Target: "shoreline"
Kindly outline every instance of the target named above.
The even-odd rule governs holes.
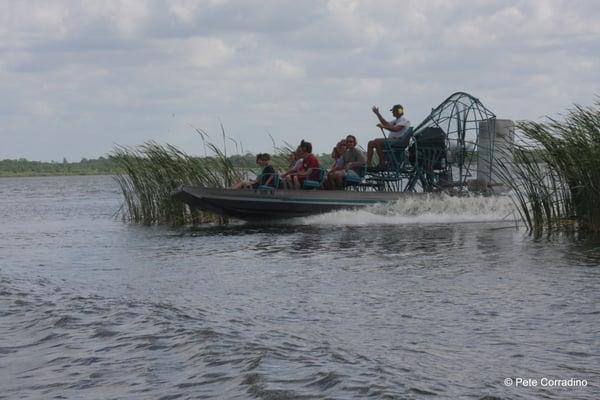
[[[23,173],[5,174],[0,171],[0,178],[14,178],[37,177],[51,177],[74,176],[106,176],[115,175],[119,172],[112,172],[104,171],[106,172],[89,173],[85,172],[73,173]]]

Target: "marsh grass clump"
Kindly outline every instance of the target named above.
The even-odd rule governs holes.
[[[547,123],[521,122],[516,125],[523,136],[521,143],[513,146],[511,151],[512,161],[500,163],[501,174],[505,183],[513,189],[514,197],[522,219],[530,231],[536,235],[559,230],[578,230],[599,233],[600,229],[600,101],[593,107],[577,106],[569,112],[564,121],[549,118]]]
[[[171,193],[182,185],[201,185],[209,187],[224,187],[239,177],[240,173],[223,154],[216,150],[215,157],[200,159],[192,157],[171,145],[160,145],[154,142],[147,142],[134,148],[129,148],[120,146],[115,148],[110,156],[120,168],[121,172],[114,177],[120,187],[124,197],[124,202],[122,208],[122,216],[126,220],[138,223],[149,224],[159,223],[176,225],[206,221],[212,218],[198,212],[193,212],[184,204],[172,198]]]
[[[213,188],[221,188],[228,187],[254,173],[255,165],[243,162],[252,157],[249,153],[244,159],[238,155],[227,156],[225,151],[211,143],[204,141],[205,150],[209,150],[213,155],[200,158],[190,156],[172,145],[162,145],[150,141],[132,148],[120,146],[115,147],[110,157],[121,170],[114,177],[121,189],[124,199],[121,209],[121,213],[124,220],[148,225],[153,224],[163,224],[178,225],[208,223],[226,223],[227,219],[213,214],[191,209],[180,201],[173,198],[172,193],[183,185],[196,185]],[[273,165],[281,171],[287,160],[288,147],[275,148],[276,153],[273,157]]]

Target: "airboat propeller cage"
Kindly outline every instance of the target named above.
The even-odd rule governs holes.
[[[445,141],[446,157],[446,167],[444,173],[444,186],[453,187],[460,191],[471,189],[486,191],[493,187],[495,191],[502,190],[493,167],[499,163],[495,154],[508,154],[502,150],[506,150],[512,143],[514,135],[514,123],[509,120],[497,120],[495,114],[486,107],[476,98],[466,92],[456,92],[450,96],[432,111],[429,116],[416,127],[413,134],[415,143],[427,146],[438,141]]]

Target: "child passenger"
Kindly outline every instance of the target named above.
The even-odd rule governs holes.
[[[275,170],[270,164],[271,156],[267,153],[259,153],[256,157],[256,163],[261,167],[261,171],[257,175],[255,181],[241,181],[232,186],[232,189],[243,189],[256,188],[262,185],[271,185],[275,175]]]

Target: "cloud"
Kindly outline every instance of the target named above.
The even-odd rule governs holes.
[[[408,118],[417,123],[454,90],[470,91],[501,116],[522,119],[558,113],[574,103],[590,104],[598,93],[600,57],[600,3],[592,1],[445,0],[309,1],[247,0],[167,0],[51,1],[26,0],[0,2],[0,137],[6,145],[0,147],[0,158],[71,159],[94,157],[109,151],[113,143],[136,144],[148,139],[169,140],[194,153],[198,139],[188,123],[210,130],[217,129],[219,121],[251,151],[261,151],[270,144],[266,130],[278,139],[293,142],[300,138],[312,139],[318,152],[331,147],[342,133],[355,132],[362,143],[377,133],[370,108],[374,103],[383,107],[400,102],[406,106]],[[44,146],[36,146],[40,134],[45,135]]]
[[[157,40],[156,45],[157,51],[163,54],[167,59],[174,59],[194,67],[201,68],[213,68],[221,66],[231,60],[235,53],[235,48],[227,44],[223,39],[211,37],[192,37],[183,39],[175,38],[176,39]]]
[[[146,0],[107,0],[99,2],[92,0],[83,0],[80,12],[84,13],[85,17],[92,20],[99,19],[105,22],[106,24],[114,27],[118,33],[125,37],[130,36],[134,36],[140,32],[150,21],[152,14],[155,10],[151,9],[151,2]]]

